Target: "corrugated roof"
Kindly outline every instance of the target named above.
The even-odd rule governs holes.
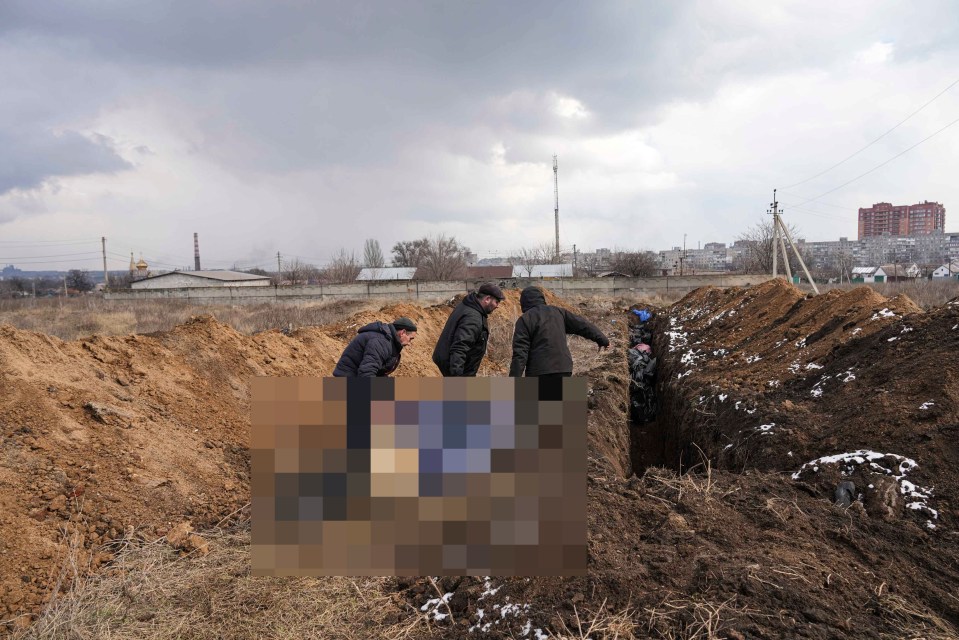
[[[525,266],[513,266],[513,277],[520,278],[540,278],[563,277],[571,277],[573,269],[572,264],[547,264],[543,265],[534,265],[531,269]]]
[[[152,280],[173,275],[182,275],[214,280],[234,282],[239,281],[262,280],[269,280],[269,277],[241,272],[225,270],[209,270],[205,271],[173,271],[141,279],[137,281]]]
[[[384,267],[382,268],[363,268],[355,280],[360,281],[373,281],[396,280],[413,280],[416,271],[416,267]]]

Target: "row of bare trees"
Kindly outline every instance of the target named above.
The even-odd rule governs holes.
[[[341,249],[325,267],[319,267],[296,258],[284,262],[279,272],[270,272],[256,267],[246,272],[270,277],[274,284],[300,285],[305,284],[335,284],[354,282],[363,268],[380,269],[387,267],[385,257],[378,241],[374,239],[366,239],[362,257],[358,258],[355,253]],[[435,237],[426,237],[415,240],[398,242],[392,249],[392,267],[412,267],[417,269],[419,277],[434,280],[445,280],[465,278],[466,274],[468,249],[452,237],[442,235]]]

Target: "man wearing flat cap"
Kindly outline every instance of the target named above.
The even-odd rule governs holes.
[[[389,324],[377,321],[360,328],[357,334],[343,352],[333,372],[334,377],[380,377],[389,376],[400,364],[400,354],[403,348],[411,343],[415,337],[417,328],[411,319],[401,316]]]
[[[489,333],[487,316],[494,311],[505,298],[501,288],[491,283],[484,283],[476,291],[469,294],[458,304],[449,317],[439,338],[433,353],[433,361],[444,377],[474,377],[486,352]]]

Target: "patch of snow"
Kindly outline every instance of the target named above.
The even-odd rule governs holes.
[[[898,340],[898,336],[894,336],[887,339],[887,342],[892,342]]]
[[[795,480],[799,480],[803,471],[808,468],[817,473],[822,465],[840,465],[841,476],[850,476],[855,472],[856,466],[868,463],[868,467],[875,472],[890,476],[897,481],[904,497],[913,500],[905,505],[910,509],[924,512],[934,519],[938,519],[938,511],[929,506],[928,502],[932,497],[934,492],[932,488],[920,487],[905,478],[907,474],[918,468],[918,463],[913,459],[896,454],[878,452],[867,450],[859,450],[852,452],[822,457],[803,464],[791,477]],[[931,524],[931,520],[926,523]]]
[[[768,381],[767,385],[772,388],[776,388],[780,386],[780,381],[776,380],[772,380]]]
[[[774,345],[774,348],[778,348],[784,344],[788,340],[781,340]]]
[[[486,577],[484,581],[484,590],[479,596],[478,600],[481,600],[487,596],[495,595],[502,587],[493,588],[489,577]]]
[[[720,394],[718,397],[718,398],[720,402],[724,402],[725,400],[728,396],[727,394]]]
[[[740,404],[743,402],[741,401],[736,401],[735,404],[734,408],[735,410],[739,410]]]
[[[813,362],[808,362],[805,368],[808,370],[822,369],[824,367],[823,366]]]
[[[787,369],[790,373],[795,374],[799,374],[800,364],[798,360],[796,360],[792,363],[791,363]]]
[[[488,633],[506,619],[513,619],[524,624],[519,632],[521,637],[526,637],[532,629],[532,624],[528,616],[530,604],[509,603],[509,596],[505,596],[506,603],[493,604],[491,608],[477,609],[478,623],[468,628],[469,632]],[[485,591],[480,595],[479,600],[494,596],[500,588],[492,588],[489,578],[485,578]],[[541,629],[534,629],[534,637],[540,638],[542,633]],[[435,601],[431,600],[427,605]],[[495,616],[498,611],[499,617]],[[440,601],[435,598],[436,603]],[[484,618],[488,620],[484,623]]]
[[[765,435],[772,435],[772,430],[775,426],[775,423],[771,423],[767,424],[761,425],[756,428],[757,431],[762,433]]]
[[[796,348],[804,348],[806,345],[806,336],[795,343]]]
[[[913,331],[913,329],[912,327],[904,326],[901,332],[901,333],[905,333]]]
[[[786,456],[793,457],[793,455],[792,451],[788,451]]]
[[[846,377],[842,379],[842,382],[847,383],[852,381],[856,379],[856,377],[852,371],[852,369],[850,369],[845,372]]]
[[[723,450],[725,451],[733,447],[733,444],[731,443],[727,445],[726,445]]]
[[[726,349],[722,348],[719,349],[715,350],[714,349],[713,354],[714,356],[723,357],[725,357],[728,353]]]
[[[683,373],[681,373],[677,374],[677,378],[680,379],[684,377],[688,376],[692,373],[691,369]]]
[[[750,409],[748,409],[747,408],[746,413],[751,415],[755,413],[756,409],[754,408]]]
[[[924,403],[918,408],[921,410],[927,410],[931,407],[935,405],[935,402],[931,401],[928,401]]]
[[[449,613],[443,613],[438,609],[441,603],[446,605],[454,594],[451,592],[444,594],[442,598],[436,598],[428,600],[421,608],[420,610],[426,613],[427,617],[437,621],[441,621],[449,617]]]
[[[745,359],[747,363],[747,364],[751,364],[762,359],[759,355],[753,355],[751,356],[747,356]]]
[[[851,335],[855,336],[856,335],[862,331],[862,327],[858,327],[853,330]]]
[[[702,358],[702,355],[698,353],[694,349],[690,349],[689,351],[683,354],[680,360],[681,363],[691,367],[695,365],[697,360]]]
[[[885,308],[880,311],[874,314],[870,319],[870,321],[876,320],[883,317],[888,318],[892,317],[892,318],[896,317],[896,314],[887,308]]]

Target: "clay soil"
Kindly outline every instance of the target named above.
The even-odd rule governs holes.
[[[649,425],[628,424],[627,307],[643,302],[595,300],[572,307],[593,319],[612,339],[611,351],[598,354],[592,342],[571,338],[577,374],[589,378],[588,471],[589,575],[565,579],[393,578],[365,584],[366,597],[387,603],[376,620],[359,632],[342,623],[315,632],[317,637],[395,637],[398,623],[407,637],[834,638],[959,638],[959,443],[959,303],[923,312],[906,298],[886,299],[865,288],[812,297],[778,280],[752,288],[700,289],[670,307],[655,310],[653,352],[658,358],[659,418]],[[364,322],[406,314],[421,327],[396,376],[436,375],[429,355],[451,307],[397,304],[331,325],[245,335],[209,316],[199,316],[167,333],[65,340],[0,326],[0,424],[4,460],[0,472],[0,604],[9,630],[43,637],[51,597],[66,603],[66,569],[80,567],[91,582],[115,579],[121,549],[165,547],[180,570],[243,547],[242,517],[249,499],[249,378],[258,375],[329,375],[344,345]],[[519,314],[517,291],[493,314],[490,358],[480,375],[505,375],[512,323]],[[256,637],[278,609],[265,605],[230,609],[231,637]],[[275,585],[223,567],[212,583],[225,594],[239,585]],[[87,618],[58,622],[58,637],[91,637]],[[125,615],[108,622],[113,637],[140,637]],[[839,483],[853,482],[850,506],[834,505]],[[204,534],[226,523],[240,523],[230,539]],[[321,589],[329,579],[296,582],[297,590]],[[148,597],[130,591],[127,606],[142,609]],[[213,637],[199,627],[169,635]],[[196,603],[185,597],[178,605],[185,618]]]

